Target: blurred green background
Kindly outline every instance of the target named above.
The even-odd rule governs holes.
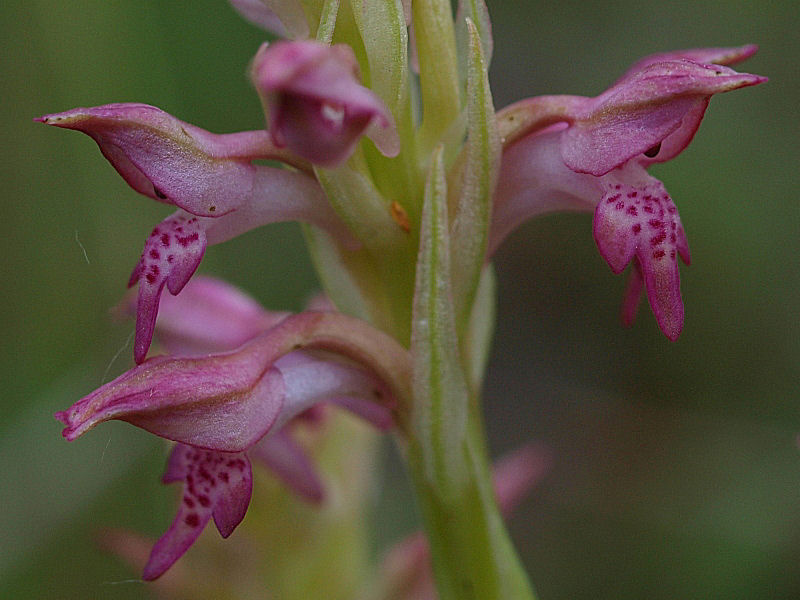
[[[545,93],[598,94],[639,56],[675,48],[760,43],[761,53],[739,68],[771,77],[769,84],[715,98],[695,141],[677,160],[653,169],[679,205],[694,261],[681,272],[687,323],[678,344],[662,337],[645,306],[632,330],[619,328],[617,315],[625,278],[613,276],[593,246],[590,216],[557,215],[526,224],[495,257],[499,279],[499,320],[485,397],[492,452],[498,454],[530,439],[542,440],[553,449],[554,467],[512,520],[513,535],[542,599],[800,598],[800,455],[795,440],[800,427],[798,293],[800,289],[798,179],[798,11],[796,2],[586,2],[488,1],[496,35],[492,84],[498,108],[526,96]],[[144,101],[214,132],[262,127],[260,104],[245,78],[245,67],[264,35],[246,23],[222,0],[8,1],[2,4],[2,178],[5,198],[2,225],[2,417],[0,427],[0,598],[149,598],[150,591],[125,564],[98,551],[93,538],[100,527],[125,527],[158,536],[172,517],[172,491],[158,484],[164,453],[159,441],[122,423],[109,424],[68,445],[51,414],[130,366],[132,324],[112,324],[107,311],[117,302],[149,231],[170,210],[136,195],[114,172],[88,137],[32,124],[33,116],[116,101]],[[225,276],[275,308],[298,309],[317,285],[295,225],[277,225],[210,249],[201,271]],[[402,472],[395,470],[385,481],[379,545],[391,541],[414,524]]]

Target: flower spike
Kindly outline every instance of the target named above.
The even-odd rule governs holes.
[[[314,41],[298,41],[263,44],[255,57],[252,67],[253,82],[263,102],[273,142],[279,147],[287,147],[315,164],[327,167],[337,166],[348,158],[362,135],[366,133],[386,156],[396,156],[399,151],[399,143],[392,115],[379,97],[359,83],[357,63],[352,49],[345,45],[330,46]],[[374,125],[386,131],[382,132],[371,130]]]

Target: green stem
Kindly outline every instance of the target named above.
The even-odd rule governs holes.
[[[462,447],[463,471],[468,475],[459,481],[457,489],[444,490],[427,479],[425,466],[426,460],[438,461],[435,457],[425,457],[423,449],[431,445],[417,443],[413,438],[409,446],[408,461],[431,549],[439,600],[535,600],[535,595],[511,541],[496,503],[494,496],[481,416],[476,402],[471,402],[466,434]],[[425,399],[416,398],[415,404],[425,403]]]

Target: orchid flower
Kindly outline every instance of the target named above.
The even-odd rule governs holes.
[[[179,296],[168,296],[162,300],[156,324],[156,335],[170,356],[197,356],[232,351],[273,327],[289,316],[289,312],[278,312],[266,310],[252,298],[237,288],[221,280],[202,275],[190,281]],[[271,435],[266,436],[248,450],[249,456],[256,458],[300,497],[315,503],[321,502],[325,494],[321,480],[307,455],[293,437],[287,426]],[[358,415],[383,432],[393,426],[392,416],[385,407],[359,395],[340,395],[328,401]],[[284,375],[291,370],[301,373],[303,377],[312,378],[319,358],[297,349],[279,360]],[[300,413],[293,421],[319,425],[326,417],[323,405],[317,404]],[[314,297],[308,304],[308,310],[331,310],[325,297]],[[124,301],[121,312],[136,313],[134,297]],[[326,378],[322,375],[317,377],[325,384]]]
[[[305,344],[343,350],[346,356],[363,359],[363,355],[340,337],[343,328],[349,332],[359,329],[376,357],[383,355],[384,367],[372,359],[369,365],[395,381],[401,390],[406,352],[381,333],[341,315],[310,312],[288,317],[234,351],[196,358],[158,357],[144,362],[55,416],[66,425],[62,435],[71,441],[105,420],[120,419],[178,443],[171,455],[164,482],[184,481],[183,501],[173,524],[155,546],[144,572],[144,579],[157,578],[190,547],[212,516],[222,536],[227,537],[244,517],[253,485],[248,452],[265,459],[293,488],[312,500],[320,500],[317,482],[301,451],[281,432],[285,424],[305,410],[321,402],[338,402],[383,429],[391,426],[395,392],[373,372],[322,350],[300,350]]]
[[[358,246],[330,207],[317,183],[306,173],[252,164],[254,159],[276,159],[296,167],[310,169],[304,160],[274,147],[263,130],[217,135],[183,122],[154,107],[138,104],[113,104],[43,116],[38,121],[55,126],[84,132],[96,141],[105,157],[135,190],[158,201],[175,205],[180,209],[154,229],[147,240],[139,262],[131,275],[129,285],[140,284],[134,356],[137,362],[143,362],[150,344],[162,290],[166,286],[173,295],[179,293],[198,267],[208,245],[221,243],[259,226],[280,221],[301,221],[314,224],[329,231],[348,247]]]
[[[646,173],[649,165],[674,158],[691,142],[713,94],[762,83],[766,79],[724,67],[754,54],[755,46],[690,50],[645,57],[599,97],[545,96],[525,100],[495,113],[488,74],[493,48],[491,23],[484,0],[460,0],[454,16],[450,0],[324,0],[230,0],[235,9],[251,21],[288,39],[260,46],[249,73],[264,108],[266,129],[219,135],[185,123],[156,108],[139,104],[116,104],[47,115],[38,121],[87,133],[130,186],[147,197],[178,208],[152,231],[129,282],[140,287],[128,310],[136,313],[135,367],[57,414],[70,441],[105,421],[119,418],[175,443],[163,481],[184,483],[176,520],[153,548],[143,576],[156,579],[186,551],[212,517],[223,536],[228,536],[245,516],[252,489],[251,458],[258,458],[300,496],[318,503],[324,491],[313,465],[293,438],[290,423],[317,418],[319,403],[336,403],[382,429],[392,428],[409,471],[430,543],[412,542],[412,559],[425,562],[417,593],[432,596],[429,555],[440,600],[460,600],[467,588],[475,598],[533,600],[534,592],[503,523],[503,510],[515,486],[493,493],[480,400],[494,317],[494,279],[487,263],[505,237],[526,218],[557,210],[594,211],[593,232],[599,251],[615,274],[634,263],[622,315],[630,323],[644,289],[664,335],[674,341],[684,326],[677,257],[689,263],[688,243],[677,209],[661,182]],[[300,221],[332,310],[272,314],[227,285],[203,278],[190,282],[208,246],[277,221]],[[146,359],[155,332],[170,355]],[[291,586],[295,598],[320,597],[297,585]]]
[[[557,210],[594,211],[593,232],[599,251],[614,273],[621,273],[630,262],[634,264],[623,304],[623,323],[631,324],[644,288],[662,332],[674,341],[682,330],[684,313],[679,286],[678,256],[689,265],[689,247],[677,209],[661,182],[645,172],[648,165],[673,159],[689,144],[701,121],[712,95],[765,82],[764,77],[736,72],[719,64],[737,62],[755,53],[755,46],[669,52],[642,59],[612,87],[595,98],[568,96],[546,96],[525,100],[500,112],[498,117],[505,139],[502,165],[495,201],[490,244],[492,252],[511,230],[530,217]]]

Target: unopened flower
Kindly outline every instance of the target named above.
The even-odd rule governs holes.
[[[500,178],[496,194],[490,245],[492,250],[522,221],[539,214],[561,210],[594,210],[593,232],[599,251],[615,273],[621,272],[632,260],[635,264],[623,305],[623,319],[627,324],[633,320],[641,293],[645,289],[660,328],[669,339],[676,340],[683,326],[683,307],[679,286],[678,255],[688,264],[690,259],[687,241],[676,207],[661,182],[646,173],[647,166],[673,158],[687,146],[696,132],[712,94],[763,83],[766,78],[737,72],[712,61],[734,62],[755,52],[753,45],[737,49],[725,48],[668,53],[642,60],[610,89],[595,98],[568,96],[546,96],[525,100],[500,112],[498,117],[505,142]],[[690,58],[702,58],[712,64],[698,63]]]
[[[312,41],[264,43],[255,58],[252,67],[252,79],[264,105],[273,142],[279,147],[286,147],[315,164],[329,167],[336,166],[348,158],[362,135],[366,133],[376,144],[383,154],[394,157],[400,150],[392,116],[382,100],[359,82],[358,65],[352,49],[344,44],[331,46]]]

